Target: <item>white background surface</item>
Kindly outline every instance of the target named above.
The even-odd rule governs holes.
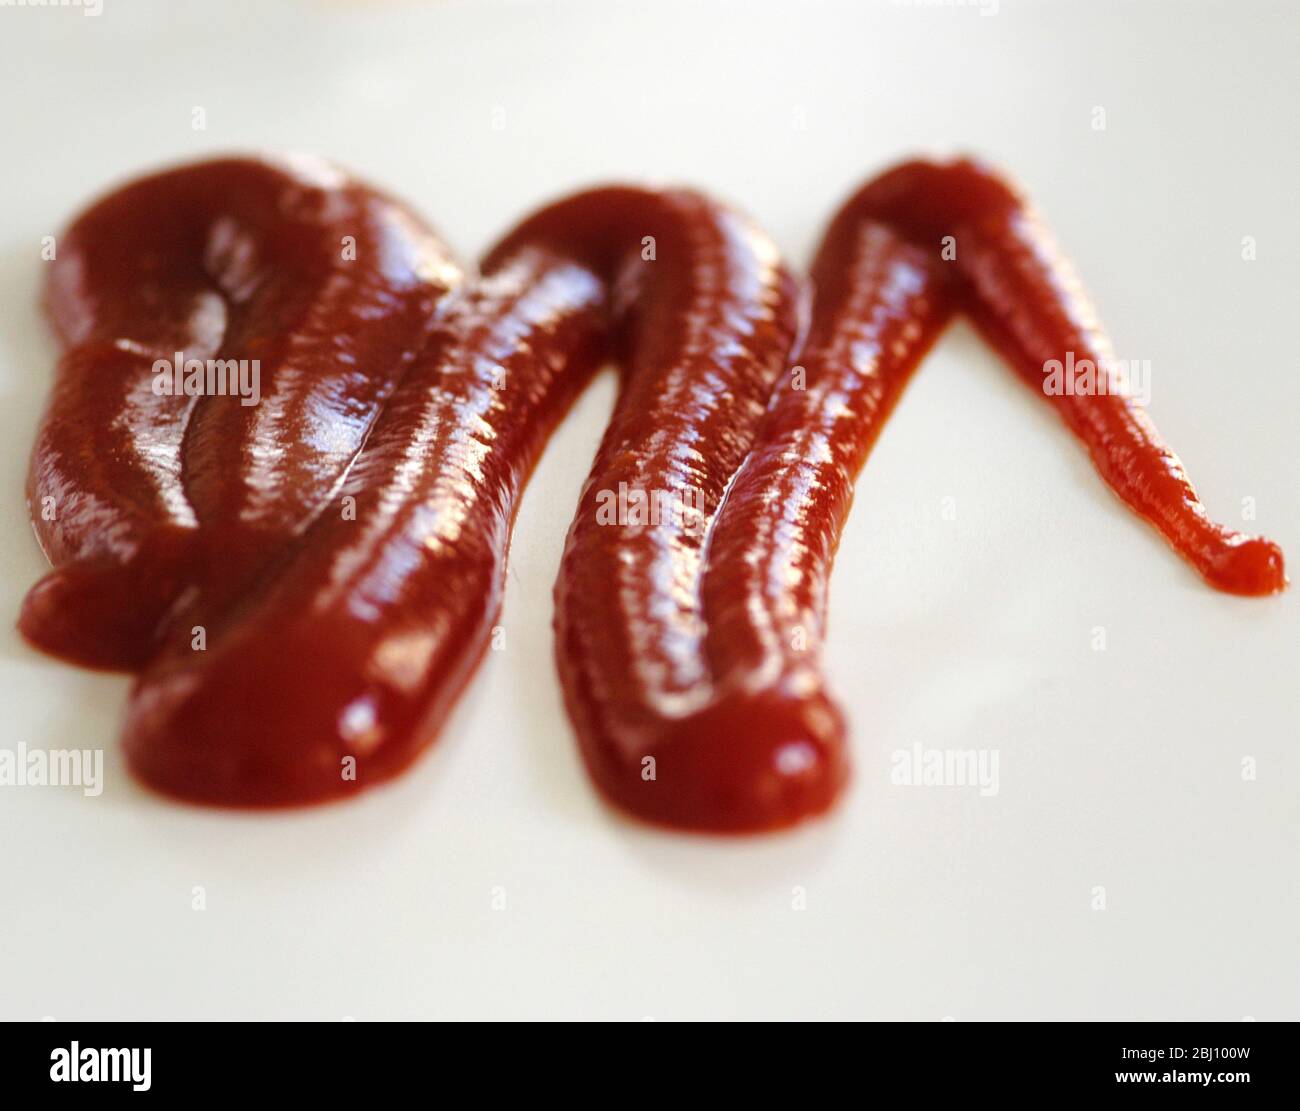
[[[521,508],[503,621],[508,649],[491,654],[436,748],[395,786],[356,803],[271,818],[200,812],[156,800],[128,780],[115,747],[126,679],[75,671],[25,648],[10,626],[25,589],[43,572],[22,504],[26,459],[56,350],[37,311],[41,239],[114,181],[178,158],[259,147],[298,147],[338,159],[419,206],[471,259],[531,206],[609,177],[689,182],[737,201],[805,264],[824,222],[849,189],[897,157],[928,147],[987,155],[1027,183],[1093,293],[1121,357],[1152,362],[1154,413],[1216,517],[1279,540],[1300,568],[1300,380],[1292,328],[1300,289],[1296,4],[1001,3],[998,14],[882,3],[104,3],[104,13],[0,7],[0,744],[105,748],[108,784],[100,799],[72,789],[0,787],[0,1018],[885,1017],[1300,1018],[1296,882],[1300,600],[1218,596],[1107,492],[1050,410],[1010,376],[963,325],[950,332],[915,380],[859,484],[832,589],[827,666],[852,722],[857,778],[832,819],[767,840],[713,841],[648,831],[606,811],[586,782],[560,703],[551,659],[549,596],[567,522],[613,397],[607,377],[586,395],[548,452]],[[889,784],[890,753],[920,743],[998,750],[1001,791]],[[1255,498],[1258,520],[1241,526],[1242,498]],[[1241,259],[1242,236],[1258,242],[1256,262]],[[206,888],[207,910],[191,910],[192,888]]]

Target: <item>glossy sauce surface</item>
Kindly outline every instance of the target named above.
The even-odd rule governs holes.
[[[622,374],[618,402],[579,501],[556,585],[556,655],[569,713],[593,781],[620,809],[671,827],[734,833],[779,828],[829,808],[849,778],[844,722],[818,667],[827,583],[857,474],[912,372],[955,313],[964,311],[1036,391],[1049,359],[1109,359],[1109,348],[1076,282],[1022,196],[987,167],[963,161],[905,163],[869,183],[836,214],[813,265],[811,315],[800,339],[799,287],[772,244],[749,220],[695,192],[614,187],[575,195],[532,215],[487,254],[480,278],[464,281],[441,247],[403,208],[342,183],[320,203],[355,207],[281,258],[271,248],[290,232],[261,226],[281,185],[242,162],[201,165],[135,185],[165,217],[154,263],[55,271],[49,305],[69,351],[33,460],[32,508],[50,488],[80,509],[40,535],[58,570],[95,568],[76,589],[37,584],[22,619],[29,640],[72,658],[137,668],[124,737],[131,769],[152,787],[187,800],[235,806],[293,805],[348,795],[400,772],[432,741],[488,644],[499,611],[511,525],[523,486],[550,433],[595,369],[612,355]],[[1113,393],[1048,397],[1089,451],[1102,477],[1217,589],[1263,595],[1286,585],[1278,548],[1211,523],[1179,463],[1135,401]],[[260,351],[277,372],[264,414],[224,405],[167,406],[138,398],[142,359],[179,342],[191,350]],[[140,229],[136,204],[108,199],[79,220],[84,258],[113,258]],[[335,273],[326,242],[370,218],[385,266]],[[246,176],[254,183],[231,217],[255,225],[224,265],[213,261],[227,193]],[[61,615],[92,611],[89,635]],[[98,425],[115,438],[74,447]],[[105,598],[104,574],[131,589]],[[205,650],[193,650],[194,627],[206,629]]]
[[[144,669],[132,695],[125,734],[131,767],[155,788],[193,800],[254,805],[297,803],[348,794],[400,771],[429,743],[487,644],[500,604],[510,527],[519,493],[548,435],[595,368],[615,345],[626,353],[623,394],[602,454],[614,457],[609,482],[707,482],[715,504],[748,448],[796,330],[794,285],[769,242],[735,214],[692,192],[608,188],[570,198],[526,221],[490,253],[481,279],[451,296],[425,348],[393,394],[338,493],[279,566],[210,630],[205,652],[192,652],[180,620],[176,638]],[[685,542],[669,529],[637,536],[614,529],[621,537],[601,593],[615,592],[645,634],[629,669],[659,675],[667,688],[691,679],[684,629],[689,617],[671,583],[700,564],[703,535]],[[653,260],[642,258],[647,237],[655,243]]]
[[[299,157],[285,160],[227,159],[180,168],[136,181],[98,201],[59,238],[46,289],[47,310],[65,350],[32,455],[27,496],[38,538],[56,569],[29,593],[19,623],[25,637],[47,651],[93,666],[135,669],[156,652],[168,609],[182,594],[203,592],[218,609],[237,595],[272,553],[307,522],[348,467],[386,396],[423,343],[439,300],[462,276],[441,242],[411,211],[320,161]],[[240,396],[165,393],[155,389],[155,364],[191,360],[247,360],[246,383],[257,386],[257,404],[243,405]]]

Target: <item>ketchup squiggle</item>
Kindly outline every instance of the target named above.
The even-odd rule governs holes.
[[[1111,351],[1075,280],[1020,193],[974,161],[906,163],[871,181],[836,214],[811,269],[812,311],[801,339],[799,286],[769,239],[747,219],[697,192],[616,187],[583,192],[533,214],[487,254],[479,277],[467,280],[435,236],[404,208],[327,167],[226,159],[144,179],[99,202],[72,226],[52,271],[47,302],[67,351],[35,450],[29,491],[34,523],[55,570],[29,594],[19,625],[34,645],[78,662],[137,670],[124,733],[130,768],[146,785],[185,800],[235,806],[284,806],[342,797],[399,773],[430,744],[484,651],[500,606],[511,523],[522,488],[549,435],[594,371],[612,356],[622,371],[619,399],[581,497],[556,584],[557,662],[584,759],[601,793],[625,811],[676,828],[736,832],[780,828],[829,808],[848,779],[844,721],[819,672],[827,580],[858,472],[913,370],[956,312],[966,313],[1018,374],[1041,392],[1045,365],[1068,357],[1110,367]],[[1139,404],[1118,390],[1049,397],[1109,485],[1218,590],[1265,595],[1286,585],[1279,548],[1214,524]],[[237,399],[145,397],[141,368],[170,351],[263,360],[262,403],[242,410]]]

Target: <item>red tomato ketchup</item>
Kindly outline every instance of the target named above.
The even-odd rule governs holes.
[[[55,569],[28,594],[19,625],[32,644],[76,662],[136,671],[123,738],[131,770],[146,784],[178,799],[229,806],[289,806],[344,797],[402,772],[432,741],[486,649],[500,609],[511,526],[524,485],[549,436],[596,369],[612,358],[621,372],[619,398],[580,498],[555,587],[556,661],[583,758],[599,791],[623,811],[677,829],[743,833],[784,827],[830,808],[848,779],[845,723],[818,666],[829,574],[858,473],[912,372],[955,314],[965,313],[1014,370],[1058,410],[1110,487],[1217,590],[1266,595],[1286,586],[1279,548],[1210,521],[1177,458],[1118,380],[1087,392],[1042,390],[1047,366],[1072,359],[1109,376],[1115,359],[1078,284],[1025,199],[992,170],[970,161],[904,163],[868,183],[835,215],[810,270],[811,315],[801,322],[800,282],[762,231],[741,214],[695,191],[612,186],[573,195],[530,216],[489,251],[478,275],[466,278],[436,236],[405,207],[327,165],[233,159],[191,166],[129,184],[82,214],[61,244],[46,300],[65,351],[34,453],[28,497],[37,533]],[[259,398],[156,389],[166,362],[258,361]]]

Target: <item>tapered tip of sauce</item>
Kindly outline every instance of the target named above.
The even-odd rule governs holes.
[[[399,774],[424,750],[426,738],[410,711],[414,703],[390,684],[374,682],[345,648],[364,640],[364,628],[347,622],[322,630],[292,620],[273,631],[239,627],[211,641],[202,654],[182,650],[159,656],[140,676],[132,692],[123,732],[124,750],[131,773],[148,788],[170,798],[195,804],[234,809],[278,809],[348,799]]]
[[[157,793],[187,803],[234,809],[257,809],[302,806],[357,794],[357,783],[344,777],[328,731],[318,738],[304,735],[302,724],[311,714],[294,692],[287,692],[281,704],[269,704],[246,689],[219,689],[193,673],[183,670],[162,677],[148,674],[135,688],[124,732],[124,748],[131,771],[140,782]]]
[[[848,780],[843,721],[837,709],[823,694],[799,699],[768,691],[759,695],[726,697],[702,712],[666,726],[645,753],[622,759],[608,759],[608,749],[587,754],[594,778],[608,799],[632,816],[652,824],[677,830],[718,834],[746,834],[779,831],[829,810]]]
[[[1266,596],[1283,591],[1287,585],[1283,552],[1277,544],[1265,538],[1229,533],[1220,547],[1211,555],[1204,568],[1205,579],[1215,588],[1225,592],[1247,596]]]
[[[71,564],[47,574],[30,589],[23,602],[16,627],[30,645],[47,654],[86,668],[117,671],[135,671],[147,661],[153,644],[156,629],[170,600],[163,590],[147,591],[132,590],[129,568]]]

